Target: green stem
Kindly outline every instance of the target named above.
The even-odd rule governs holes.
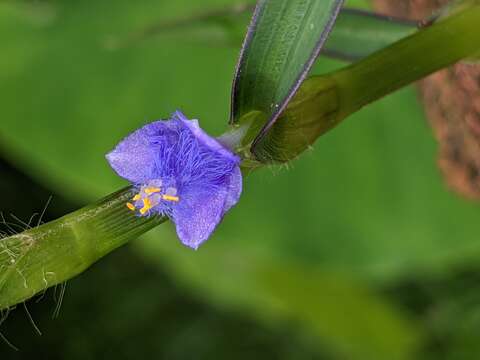
[[[447,67],[463,59],[474,56],[480,51],[480,0],[467,0],[450,16],[399,41],[358,62],[332,73],[308,78],[302,85],[283,113],[268,132],[256,137],[251,150],[255,159],[262,163],[280,163],[290,161],[302,153],[322,135],[333,128],[344,119],[364,106],[377,100],[440,69]]]
[[[107,254],[130,240],[139,236],[165,220],[159,217],[139,217],[127,209],[125,203],[134,196],[132,188],[128,187],[113,194],[97,202],[49,223],[0,240],[0,310],[4,309],[26,300],[50,287],[63,282],[81,273],[92,264]]]
[[[337,86],[340,113],[338,117],[343,118],[355,112],[362,107],[400,88],[424,77],[438,70],[453,64],[478,52],[480,47],[480,3],[476,0],[466,9],[412,35],[386,48],[359,62],[345,68],[331,75]]]

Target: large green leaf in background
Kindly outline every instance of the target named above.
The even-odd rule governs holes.
[[[127,38],[111,38],[111,48],[127,47],[155,36],[173,38],[181,42],[199,42],[206,46],[231,46],[238,48],[244,39],[245,25],[252,17],[253,6],[242,6],[234,5],[230,7],[215,9],[200,13],[193,13],[188,16],[170,19],[166,21],[157,21],[133,32]],[[398,19],[368,11],[343,7],[340,12],[329,36],[322,50],[321,54],[332,58],[353,61],[367,56],[413,33],[419,27],[417,22]]]
[[[163,225],[136,246],[152,261],[167,268],[180,283],[198,290],[198,295],[218,302],[248,308],[268,322],[280,315],[293,317],[335,350],[361,359],[388,354],[390,358],[406,358],[420,336],[409,319],[369,289],[377,281],[387,281],[409,273],[441,271],[468,257],[477,257],[480,249],[475,236],[479,231],[477,206],[463,201],[446,191],[435,166],[435,144],[411,90],[405,90],[360,112],[318,142],[313,150],[291,165],[291,169],[265,169],[247,178],[241,202],[229,214],[214,236],[196,253],[179,245],[171,225]],[[229,90],[238,50],[183,45],[177,41],[153,39],[129,48],[110,51],[104,45],[110,37],[128,33],[162,17],[169,18],[228,3],[224,1],[144,1],[140,3],[102,0],[95,3],[40,3],[41,8],[2,2],[0,6],[0,32],[2,36],[0,64],[0,143],[16,164],[36,178],[69,197],[85,203],[115,190],[124,184],[108,167],[103,156],[122,137],[145,122],[166,116],[177,107],[200,119],[203,126],[219,134],[228,117]],[[323,61],[316,65],[315,71],[325,71],[340,64]]]
[[[360,59],[409,35],[414,32],[417,26],[414,22],[391,18],[360,10],[350,9],[344,9],[338,17],[332,32],[327,41],[323,52],[331,56],[353,61]]]

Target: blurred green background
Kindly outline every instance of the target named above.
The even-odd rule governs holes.
[[[96,359],[101,358],[218,359],[477,359],[480,355],[480,282],[479,205],[463,200],[447,190],[435,165],[436,145],[412,87],[401,91],[359,112],[316,143],[313,149],[287,167],[266,168],[246,178],[241,203],[232,210],[210,240],[196,252],[181,246],[171,224],[165,224],[111,255],[68,283],[58,318],[51,319],[62,293],[59,287],[25,304],[43,335],[38,336],[24,306],[18,306],[1,326],[0,331],[21,350],[17,352],[0,341],[0,359]],[[10,214],[25,222],[53,196],[43,221],[55,218],[126,185],[110,169],[103,156],[127,133],[147,122],[166,117],[178,107],[213,134],[221,134],[227,127],[232,76],[241,43],[227,44],[225,30],[199,27],[167,36],[153,36],[119,49],[110,45],[151,24],[238,3],[233,0],[146,0],[135,2],[124,0],[99,0],[95,2],[44,1],[0,1],[0,211],[18,227],[24,226]],[[345,65],[320,57],[313,72],[320,73]],[[245,16],[233,30],[240,40],[247,24]],[[367,1],[347,1],[350,6],[368,7]]]

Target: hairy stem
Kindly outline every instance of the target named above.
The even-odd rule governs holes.
[[[107,254],[130,240],[139,236],[165,220],[160,217],[139,217],[127,209],[125,204],[133,195],[133,191],[129,186],[99,201],[56,220],[40,226],[0,240],[0,310],[4,309],[26,300],[50,287],[66,281],[82,272],[92,264]]]

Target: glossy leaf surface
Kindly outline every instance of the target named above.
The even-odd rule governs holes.
[[[332,28],[343,2],[342,0],[307,1],[301,0],[281,0],[267,1],[259,1],[255,10],[243,47],[235,76],[232,94],[232,108],[231,121],[235,123],[240,121],[242,117],[253,111],[260,111],[267,123],[262,130],[264,133],[272,125],[296,91],[307,74]]]

